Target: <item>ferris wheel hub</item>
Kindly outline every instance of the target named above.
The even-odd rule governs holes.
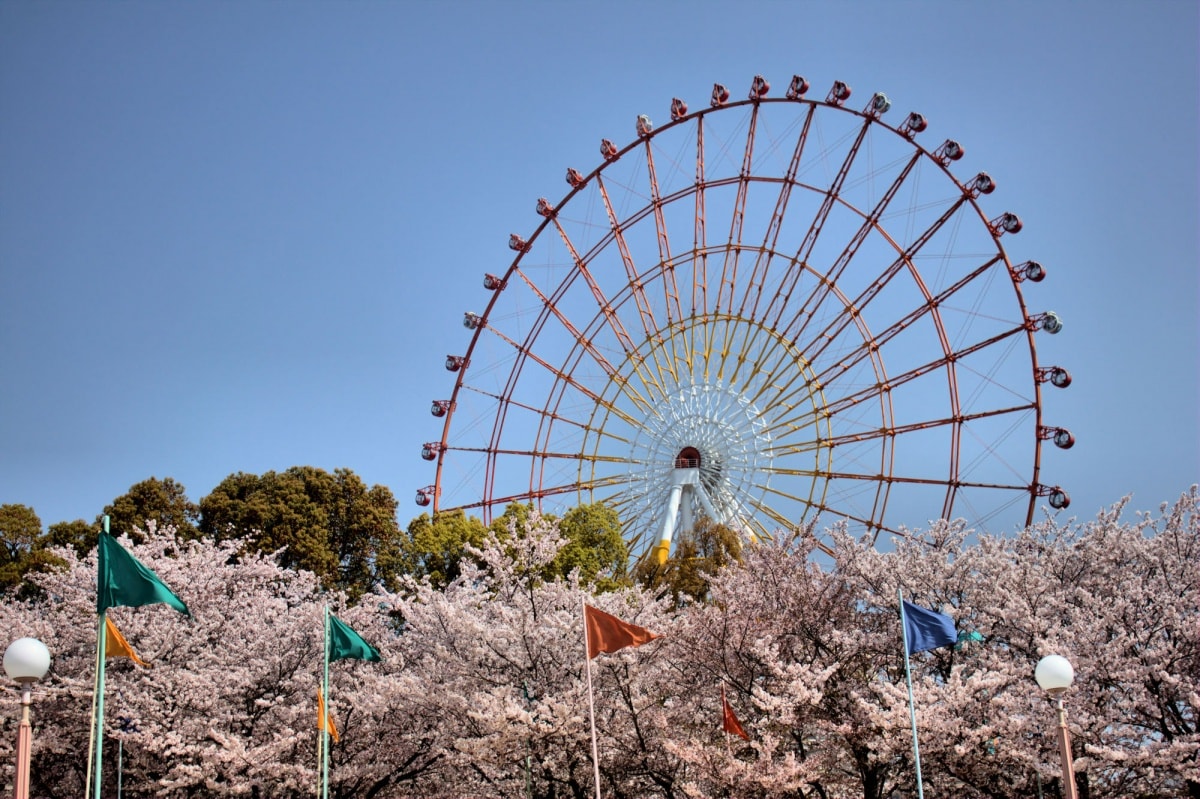
[[[744,501],[766,490],[774,457],[772,440],[759,409],[738,390],[719,381],[686,380],[666,390],[663,397],[647,411],[632,445],[628,480],[642,497],[648,511],[660,519],[660,535],[654,558],[665,557],[675,534],[693,530],[695,518],[702,513],[714,523],[746,528]]]

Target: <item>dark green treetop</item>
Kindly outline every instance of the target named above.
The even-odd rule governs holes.
[[[173,526],[178,537],[188,539],[196,537],[200,511],[199,507],[188,498],[184,486],[169,477],[161,479],[152,476],[131,486],[129,490],[104,508],[96,520],[97,536],[102,517],[107,514],[110,518],[110,531],[115,535],[126,534],[136,542],[141,542],[143,536],[136,530],[144,530],[149,520],[153,519],[159,527]]]
[[[351,469],[337,469],[331,473],[313,466],[294,466],[282,472],[268,471],[260,476],[241,472],[229,476],[200,502],[199,532],[217,540],[236,539],[244,541],[249,549],[264,552],[278,552],[281,565],[313,571],[327,587],[344,589],[355,599],[378,585],[394,587],[405,566],[402,535],[396,519],[397,502],[388,488],[378,485],[368,487]]]

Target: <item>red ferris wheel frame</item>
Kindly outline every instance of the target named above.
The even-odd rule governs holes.
[[[1061,330],[1057,314],[1028,312],[1020,284],[1046,277],[1039,262],[1010,263],[1000,238],[1022,230],[1016,214],[986,215],[977,201],[996,187],[986,172],[961,183],[948,168],[965,150],[952,139],[929,151],[915,141],[928,122],[914,111],[895,128],[882,121],[891,101],[877,92],[860,112],[844,106],[851,89],[838,80],[823,101],[806,98],[809,82],[795,75],[784,97],[770,99],[767,81],[756,75],[747,100],[730,101],[728,89],[715,85],[709,107],[693,112],[675,98],[670,122],[656,129],[646,115],[637,117],[634,140],[622,148],[602,139],[600,164],[587,175],[567,169],[568,192],[558,204],[537,200],[540,223],[529,237],[509,236],[514,258],[502,274],[485,273],[486,309],[463,317],[472,338],[463,355],[448,355],[444,366],[457,376],[449,400],[435,400],[430,411],[444,422],[440,439],[423,445],[422,458],[437,462],[434,484],[417,490],[418,505],[480,512],[485,521],[511,502],[570,503],[602,499],[617,505],[635,549],[645,552],[660,516],[656,508],[668,473],[683,450],[707,453],[707,484],[718,513],[756,537],[798,524],[811,513],[877,534],[935,517],[965,516],[970,523],[1031,522],[1040,497],[1057,509],[1070,504],[1065,490],[1040,483],[1043,440],[1067,449],[1075,440],[1067,430],[1043,425],[1041,384],[1070,385],[1065,368],[1038,366],[1034,332]],[[931,466],[923,449],[934,440],[950,454]],[[709,233],[714,207],[729,226],[725,236]],[[734,115],[733,133],[723,134],[717,120]],[[931,394],[940,411],[917,410]],[[690,235],[690,246],[677,246],[680,230]],[[470,464],[450,478],[454,463]],[[583,202],[587,215],[570,213]]]

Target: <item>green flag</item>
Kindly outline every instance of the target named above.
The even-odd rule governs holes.
[[[109,607],[124,606],[135,607],[157,603],[165,603],[184,614],[190,616],[187,606],[149,569],[123,548],[114,537],[107,533],[100,533],[98,548],[97,601],[97,614],[104,614]]]
[[[329,618],[329,639],[328,643],[329,651],[328,660],[332,662],[341,659],[357,659],[367,661],[381,661],[380,653],[351,628],[335,616],[330,613]]]

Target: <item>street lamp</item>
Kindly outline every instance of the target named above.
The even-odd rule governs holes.
[[[1057,699],[1058,721],[1058,735],[1064,787],[1064,799],[1077,799],[1075,779],[1069,732],[1066,723],[1066,714],[1061,694],[1071,687],[1074,679],[1074,670],[1067,658],[1057,655],[1049,655],[1042,658],[1038,663],[1035,670],[1035,678],[1041,688]]]
[[[31,684],[45,676],[50,664],[50,655],[46,646],[37,639],[27,637],[16,640],[8,646],[3,657],[3,667],[9,677],[20,684],[22,713],[18,729],[17,748],[17,766],[14,799],[28,799],[30,788],[31,729],[30,721]]]

